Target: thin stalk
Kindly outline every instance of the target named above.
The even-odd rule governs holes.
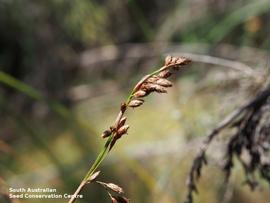
[[[109,148],[115,134],[113,132],[107,140],[103,148],[99,153],[97,157],[85,176],[81,182],[77,189],[72,196],[68,203],[74,203],[76,200],[77,195],[79,195],[82,190],[87,183],[88,185],[90,177],[93,175],[102,162],[106,157],[109,152]],[[128,105],[132,99],[133,95],[144,82],[149,78],[159,73],[167,68],[171,67],[169,66],[164,66],[159,69],[147,75],[140,80],[133,89],[130,93],[126,100],[125,104],[128,106]],[[126,111],[125,109],[124,111],[120,111],[116,119],[114,126],[116,127],[119,123],[121,119]]]

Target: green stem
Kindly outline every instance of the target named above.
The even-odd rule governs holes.
[[[103,148],[100,152],[95,161],[87,173],[83,180],[86,181],[90,178],[102,162],[105,158],[108,153],[108,149],[112,140],[113,136],[113,133],[108,139]]]

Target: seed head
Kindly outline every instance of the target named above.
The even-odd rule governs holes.
[[[129,107],[133,107],[133,108],[141,106],[144,102],[144,100],[140,99],[136,99],[132,100],[129,104]]]

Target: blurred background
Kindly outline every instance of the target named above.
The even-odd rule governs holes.
[[[188,56],[194,61],[192,65],[180,71],[173,79],[174,85],[166,95],[151,95],[141,108],[128,112],[129,134],[119,141],[102,165],[99,180],[116,183],[124,188],[125,194],[134,203],[150,203],[154,202],[171,203],[182,202],[186,194],[185,182],[192,160],[200,146],[203,137],[227,115],[253,97],[264,83],[268,75],[270,51],[270,1],[266,0],[147,0],[124,0],[120,1],[108,0],[0,0],[0,193],[0,202],[68,202],[64,199],[56,200],[35,199],[7,200],[8,188],[29,187],[33,188],[42,187],[56,188],[58,193],[73,193],[104,143],[99,134],[112,124],[118,112],[119,106],[139,79],[144,75],[162,66],[164,58],[168,53],[177,56]],[[203,177],[199,184],[199,194],[194,198],[197,203],[233,202],[258,203],[270,202],[269,186],[263,182],[256,191],[251,192],[247,186],[243,186],[244,177],[240,166],[236,165],[228,188],[223,185],[224,176],[221,169],[223,154],[223,144],[228,139],[225,135],[216,141],[209,151],[209,164],[203,171]],[[83,189],[84,199],[77,202],[93,202],[98,203],[111,202],[105,190],[98,185],[92,184]]]

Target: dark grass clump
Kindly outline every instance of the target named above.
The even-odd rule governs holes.
[[[270,83],[266,88],[259,93],[255,98],[244,106],[236,110],[227,117],[214,129],[211,132],[207,137],[196,157],[194,158],[192,166],[189,172],[187,181],[188,193],[185,202],[188,203],[193,203],[193,194],[198,192],[196,184],[201,175],[202,169],[204,165],[207,165],[207,161],[206,152],[213,139],[219,135],[222,130],[229,129],[236,129],[236,133],[232,135],[228,143],[226,143],[225,162],[223,169],[225,176],[225,184],[229,181],[230,176],[234,167],[234,157],[243,165],[243,170],[245,174],[245,178],[244,183],[248,185],[253,191],[258,185],[258,179],[260,178],[266,181],[270,186],[270,159],[269,155],[270,149]]]

